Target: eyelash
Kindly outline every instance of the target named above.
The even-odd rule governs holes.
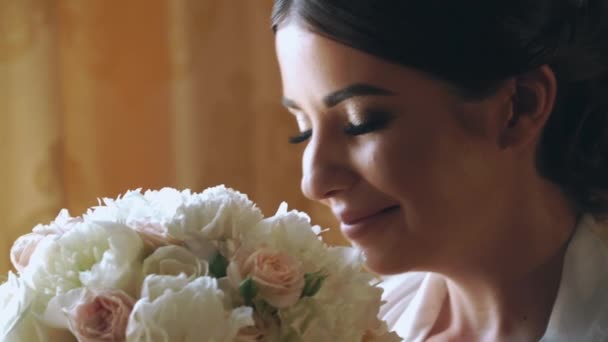
[[[304,131],[295,136],[289,137],[289,140],[288,140],[290,144],[298,144],[303,142],[309,139],[312,135],[312,130],[310,129],[305,131]]]
[[[344,129],[344,131],[347,135],[356,136],[365,134],[385,128],[391,120],[391,117],[387,115],[381,115],[380,117],[358,125],[355,125],[349,122]],[[289,143],[294,144],[298,144],[303,142],[309,139],[312,135],[312,131],[313,130],[309,129],[289,138]]]

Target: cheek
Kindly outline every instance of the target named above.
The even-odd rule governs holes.
[[[489,184],[483,179],[488,172],[484,167],[483,159],[476,146],[459,136],[451,135],[444,132],[418,130],[409,135],[405,134],[395,135],[378,143],[374,148],[372,160],[375,167],[374,182],[382,191],[399,200],[405,208],[408,219],[414,226],[443,225],[444,221],[454,219],[459,216],[471,215],[471,212],[479,210],[479,192]]]
[[[400,198],[415,195],[422,192],[417,189],[426,189],[439,180],[444,174],[436,171],[444,168],[443,164],[445,160],[440,157],[442,152],[436,140],[427,138],[420,134],[394,134],[383,139],[379,139],[373,150],[372,157],[376,172],[376,183],[394,196]]]

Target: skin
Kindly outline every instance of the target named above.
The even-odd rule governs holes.
[[[465,99],[450,85],[414,69],[392,64],[313,33],[295,23],[285,23],[276,33],[276,48],[283,84],[284,102],[297,121],[301,131],[313,130],[304,143],[302,191],[308,198],[328,205],[340,221],[343,233],[366,253],[369,268],[383,275],[411,271],[436,272],[447,280],[448,296],[428,340],[455,341],[538,340],[544,332],[558,288],[565,248],[576,224],[576,212],[558,187],[539,176],[535,166],[535,153],[539,137],[553,107],[557,87],[554,73],[546,66],[506,81],[495,94],[480,100]],[[346,96],[327,96],[361,83],[375,88],[374,94],[360,95],[355,91]],[[346,133],[345,126],[385,120],[366,134]]]

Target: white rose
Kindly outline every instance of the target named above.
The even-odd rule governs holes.
[[[163,276],[151,275],[145,278],[141,299],[135,305],[127,327],[127,341],[165,342],[174,341],[186,342],[211,341],[230,341],[234,339],[241,328],[254,324],[252,317],[252,309],[244,307],[237,308],[233,310],[226,310],[222,302],[223,292],[219,290],[215,279],[208,277],[200,277],[190,282],[184,274],[177,276]]]
[[[143,244],[137,233],[124,225],[108,222],[83,222],[76,225],[63,235],[41,241],[31,258],[30,263],[23,273],[23,277],[27,284],[47,297],[47,300],[54,296],[79,287],[120,289],[132,295],[136,290],[143,257]]]
[[[14,274],[10,273],[8,281],[0,286],[0,328],[0,341],[7,342],[21,342],[25,341],[32,342],[73,341],[75,340],[68,330],[62,330],[54,329],[40,321],[34,313],[34,307],[38,299],[36,293]]]
[[[151,274],[164,275],[174,275],[185,274],[191,280],[201,276],[207,275],[208,268],[208,264],[204,261],[199,260],[197,256],[184,247],[176,246],[167,246],[159,248],[151,255],[144,260],[143,267],[143,275],[146,276]]]

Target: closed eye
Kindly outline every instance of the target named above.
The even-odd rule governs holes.
[[[351,123],[347,124],[344,130],[345,133],[352,136],[356,136],[361,135],[375,131],[385,128],[389,123],[391,121],[391,117],[387,116],[380,116],[364,123],[358,124],[353,124]]]
[[[393,118],[391,114],[385,113],[375,113],[374,118],[368,121],[358,124],[348,123],[344,129],[344,133],[351,136],[356,136],[365,134],[373,132],[379,130],[384,129],[391,122]],[[309,139],[312,135],[312,128],[307,130],[303,131],[297,135],[289,137],[288,141],[292,144],[298,144],[304,142]]]
[[[292,144],[298,144],[303,142],[309,139],[312,135],[312,129],[310,129],[300,133],[297,135],[289,137],[288,141]]]

